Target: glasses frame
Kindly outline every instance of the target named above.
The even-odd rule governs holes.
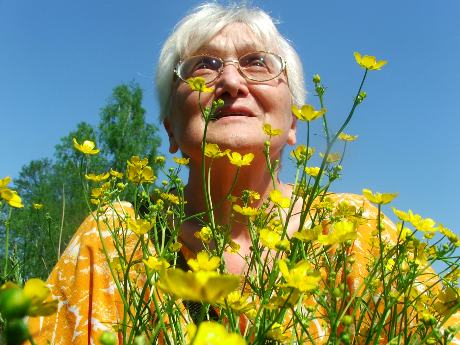
[[[207,85],[211,84],[219,78],[222,74],[224,70],[226,64],[230,63],[235,65],[240,74],[246,79],[255,82],[264,82],[272,80],[280,76],[284,72],[286,71],[286,62],[283,57],[279,55],[269,51],[254,51],[242,55],[236,60],[232,59],[228,60],[225,60],[219,57],[215,56],[211,54],[203,54],[193,55],[188,57],[184,60],[179,60],[174,69],[174,75],[184,82],[187,82],[187,79],[182,78],[179,73],[179,67],[184,61],[194,57],[205,56],[215,58],[221,61],[222,65],[219,69],[217,74],[215,78],[205,83]],[[281,67],[280,72],[276,75],[267,79],[259,80],[250,77],[245,74],[241,67],[239,62],[241,58],[253,53],[267,53],[275,56],[279,58],[281,62]]]

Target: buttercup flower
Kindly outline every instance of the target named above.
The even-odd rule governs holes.
[[[210,258],[208,253],[204,251],[202,251],[197,254],[197,258],[195,259],[188,259],[187,263],[193,271],[197,272],[198,271],[216,271],[220,264],[220,258],[215,256]]]
[[[73,138],[73,144],[75,149],[85,154],[90,155],[94,155],[98,153],[99,153],[100,150],[95,148],[95,144],[94,142],[89,140],[85,140],[82,144],[79,144],[76,139],[77,138]]]
[[[355,141],[358,137],[357,135],[352,135],[341,132],[337,138],[343,141],[352,142],[350,141]]]
[[[305,170],[306,174],[307,174],[313,177],[317,177],[320,171],[320,168],[318,167],[305,167]]]
[[[185,158],[173,157],[174,162],[175,162],[180,165],[187,165],[189,163],[190,159],[191,158]]]
[[[361,56],[362,55],[358,52],[354,52],[355,59],[356,61],[362,68],[370,70],[380,70],[387,62],[388,61],[384,60],[377,61],[376,57],[367,55]]]
[[[245,154],[244,156],[237,152],[230,152],[232,153],[227,153],[228,158],[231,164],[235,165],[239,167],[243,166],[247,166],[251,163],[254,158],[254,154],[252,153]]]
[[[156,257],[154,256],[149,256],[148,259],[144,259],[143,261],[146,266],[154,271],[160,271],[163,269],[167,269],[170,265],[165,259]]]
[[[33,203],[32,206],[34,209],[39,210],[43,208],[43,204],[39,203]]]
[[[387,204],[391,202],[394,198],[398,196],[398,193],[373,193],[371,190],[367,189],[363,189],[362,192],[365,197],[371,202],[377,204]]]
[[[130,218],[129,220],[128,218],[128,226],[135,234],[139,235],[143,235],[147,233],[153,226],[153,224],[147,220],[145,219],[134,219]]]
[[[233,210],[236,212],[245,216],[255,216],[258,214],[258,210],[255,208],[254,208],[247,206],[233,205]]]
[[[194,233],[194,236],[199,239],[204,243],[209,244],[212,238],[212,232],[210,228],[206,226],[204,227],[202,227],[200,231]]]
[[[11,182],[11,178],[7,175],[6,177],[0,180],[0,197],[6,201],[9,205],[16,208],[20,208],[24,207],[24,206],[20,197],[17,193],[17,192],[7,187],[7,185]]]
[[[123,173],[116,171],[112,169],[110,169],[110,175],[114,177],[119,179],[123,178]]]
[[[277,136],[281,134],[282,132],[282,130],[280,129],[273,129],[269,123],[265,123],[263,126],[263,130],[265,133],[266,134],[271,137],[273,136]]]
[[[313,270],[311,265],[308,261],[304,260],[299,261],[292,269],[288,269],[287,263],[285,259],[280,259],[278,265],[282,275],[286,282],[284,285],[290,287],[297,289],[301,292],[305,292],[313,290],[317,287],[321,277],[319,272]]]
[[[333,152],[335,153],[329,153],[326,158],[326,162],[329,163],[333,163],[338,162],[341,158],[341,154],[339,153]],[[319,154],[321,158],[324,158],[325,153],[321,153]]]
[[[310,241],[317,240],[319,235],[322,233],[322,227],[321,225],[317,225],[312,229],[303,229],[300,231],[294,232],[293,237],[298,239],[302,241]]]
[[[133,156],[127,163],[127,177],[131,182],[138,183],[151,183],[155,181],[156,177],[154,176],[152,168],[148,165],[148,161],[147,157],[141,160],[138,156]]]
[[[325,245],[331,245],[345,242],[351,240],[355,240],[357,237],[356,225],[352,222],[347,220],[343,220],[339,222],[333,224],[333,229],[330,233],[326,235],[320,234],[318,236],[318,241]]]
[[[205,79],[201,77],[196,77],[194,78],[189,78],[187,81],[188,84],[193,91],[208,93],[212,92],[214,89],[206,86]]]
[[[281,240],[281,238],[280,234],[274,231],[267,229],[261,229],[259,235],[260,235],[259,239],[262,245],[270,249],[277,249],[277,246]]]
[[[160,278],[156,285],[165,292],[182,299],[199,302],[202,301],[210,303],[214,303],[219,300],[225,298],[227,295],[238,287],[240,279],[238,276],[232,275],[220,274],[216,272],[206,271],[190,272],[192,271],[185,272],[180,269],[174,268],[172,269],[162,270],[160,274]]]
[[[218,145],[213,143],[205,143],[204,153],[206,157],[213,158],[219,158],[225,156],[229,151],[228,149],[224,151],[221,151]]]
[[[228,333],[224,325],[216,322],[210,321],[204,321],[199,324],[198,330],[196,330],[196,325],[192,324],[187,326],[187,331],[188,329],[189,333],[190,344],[193,339],[193,345],[220,345],[224,344],[229,345],[246,345],[244,338],[240,335],[236,333]]]
[[[296,160],[298,164],[302,164],[305,160],[309,160],[314,153],[315,149],[311,147],[308,147],[308,150],[306,146],[302,144],[297,147],[290,153],[291,157],[295,159]]]
[[[90,180],[96,182],[100,182],[105,180],[110,177],[110,173],[106,172],[108,173],[96,174],[91,173],[89,174],[85,174],[85,178],[88,180]]]
[[[269,197],[272,202],[276,205],[282,208],[289,208],[290,204],[290,199],[287,197],[283,197],[283,196],[280,191],[276,190],[272,190],[274,191],[271,191]]]
[[[318,118],[326,113],[326,109],[324,108],[323,108],[319,110],[315,110],[313,106],[308,104],[306,104],[299,108],[294,105],[291,108],[293,113],[299,120],[304,121],[312,121]]]

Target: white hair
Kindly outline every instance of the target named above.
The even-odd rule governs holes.
[[[172,33],[164,44],[159,59],[156,75],[156,84],[160,107],[160,120],[164,120],[170,113],[172,87],[174,80],[174,68],[181,59],[196,52],[224,28],[230,24],[237,23],[242,23],[248,26],[258,40],[269,49],[276,52],[285,60],[289,87],[291,91],[293,103],[299,106],[305,103],[306,91],[304,85],[303,69],[299,56],[287,39],[282,36],[277,29],[273,19],[265,12],[258,8],[252,8],[245,5],[238,5],[234,4],[225,6],[215,3],[207,3],[197,7],[177,24]]]

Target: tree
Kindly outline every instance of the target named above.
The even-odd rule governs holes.
[[[22,211],[15,212],[11,220],[11,227],[19,261],[22,265],[23,277],[46,277],[77,228],[88,213],[84,186],[86,182],[84,178],[84,172],[102,173],[112,168],[119,171],[125,170],[127,160],[134,155],[148,157],[151,163],[161,142],[155,126],[145,122],[145,110],[142,106],[142,91],[137,84],[123,84],[114,88],[112,95],[107,104],[101,111],[99,125],[94,127],[84,122],[78,124],[76,130],[61,138],[60,143],[55,146],[54,160],[46,159],[33,161],[23,167],[18,178],[14,181],[17,191],[21,195],[26,206]],[[73,137],[79,142],[86,140],[95,141],[101,150],[99,154],[87,160],[73,148]],[[43,204],[43,209],[35,209],[32,204]]]

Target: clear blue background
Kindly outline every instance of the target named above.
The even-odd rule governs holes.
[[[282,1],[252,1],[280,21],[279,30],[291,40],[302,58],[309,89],[311,76],[319,72],[327,88],[326,103],[330,120],[334,126],[346,115],[363,71],[354,63],[353,50],[390,61],[381,71],[370,73],[366,88],[368,97],[358,111],[347,132],[360,135],[358,141],[351,145],[344,163],[343,179],[333,190],[360,193],[362,187],[384,192],[396,191],[400,193],[393,205],[404,210],[410,208],[426,217],[431,217],[456,231],[460,227],[458,198],[460,161],[458,137],[460,126],[458,106],[460,49],[460,2],[456,0],[431,1],[415,0],[375,2],[365,1]],[[116,84],[136,80],[144,90],[148,121],[157,123],[158,108],[153,84],[154,70],[161,45],[179,19],[200,1],[144,0],[129,1],[50,0],[36,1],[0,0],[0,176],[17,176],[21,166],[32,160],[52,156],[55,144],[81,121],[97,124],[100,111]],[[289,160],[284,159],[283,180],[293,180],[293,170]],[[167,152],[164,130],[162,152]],[[316,104],[311,92],[308,100]],[[319,143],[320,130],[315,138]],[[306,135],[303,128],[298,135]]]

